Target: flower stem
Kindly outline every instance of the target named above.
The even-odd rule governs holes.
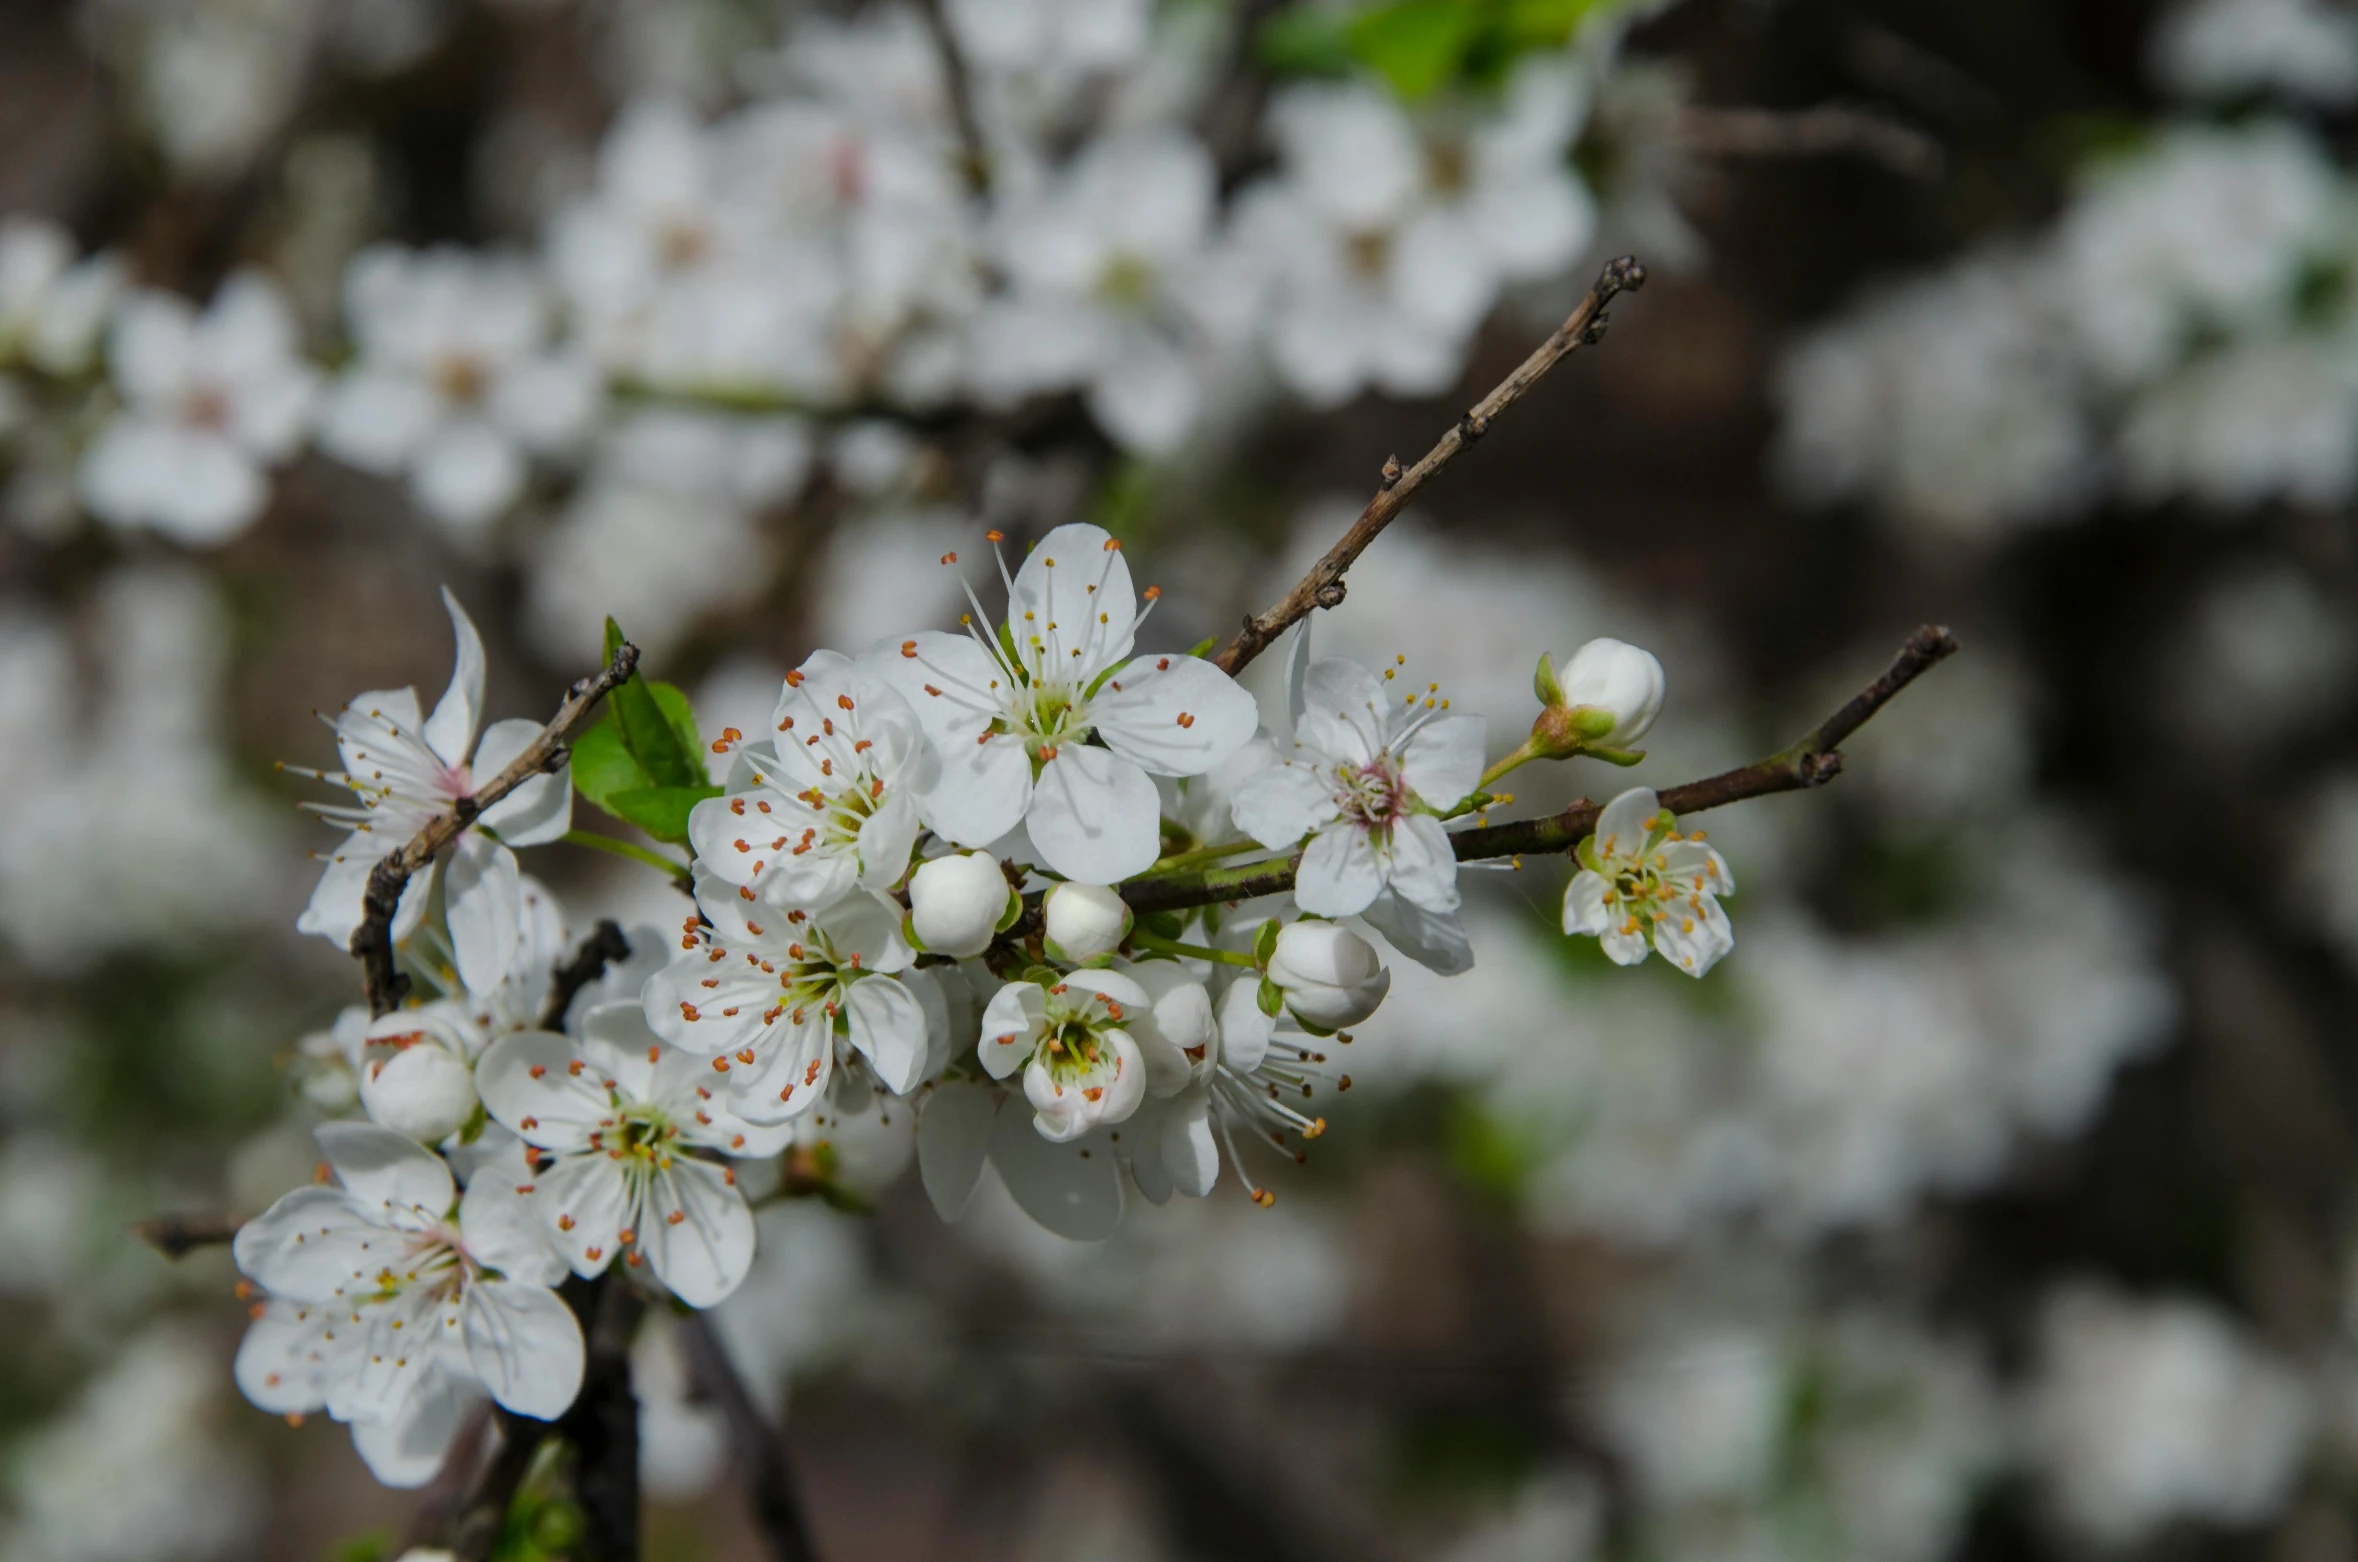
[[[1133,932],[1131,941],[1139,949],[1205,960],[1257,970],[1258,966],[1252,955],[1243,951],[1226,950],[1169,939],[1143,930]]]
[[[1540,756],[1531,739],[1527,739],[1523,744],[1486,769],[1480,778],[1475,789],[1477,793],[1487,791],[1492,783],[1523,764]]]
[[[1136,877],[1150,877],[1161,873],[1181,871],[1213,863],[1245,852],[1263,849],[1258,842],[1249,838],[1220,845],[1203,847],[1160,858],[1153,866]]]
[[[576,829],[560,838],[566,843],[616,855],[659,869],[674,878],[685,881],[692,877],[689,867],[663,854],[632,843],[592,832]]]

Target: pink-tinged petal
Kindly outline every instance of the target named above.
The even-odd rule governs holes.
[[[1426,814],[1414,814],[1394,825],[1387,877],[1389,888],[1410,904],[1431,913],[1453,913],[1461,902],[1457,882],[1458,865],[1449,836],[1437,818]]]
[[[455,770],[468,761],[481,719],[485,673],[485,654],[478,631],[454,594],[445,586],[442,599],[451,620],[456,641],[455,663],[450,683],[424,727],[423,738],[443,764]]]
[[[517,1414],[545,1421],[564,1413],[578,1394],[584,1366],[584,1344],[578,1323],[571,1309],[550,1288],[511,1281],[480,1281],[469,1287],[461,1306],[461,1329],[467,1365],[497,1403]]]
[[[1330,918],[1360,914],[1385,887],[1385,865],[1367,830],[1346,821],[1329,827],[1314,836],[1304,851],[1296,875],[1295,898],[1302,911]]]
[[[1116,1162],[1108,1136],[1100,1132],[1066,1144],[1051,1144],[1035,1131],[1029,1102],[1012,1097],[1002,1103],[992,1126],[990,1157],[1015,1201],[1032,1219],[1052,1233],[1076,1241],[1099,1241],[1111,1235],[1121,1221],[1123,1198]]]
[[[483,812],[480,820],[511,847],[544,844],[560,839],[571,828],[572,792],[569,764],[528,778],[498,803]],[[476,746],[471,775],[479,786],[497,776],[541,734],[540,724],[528,718],[511,718],[490,725]]]
[[[523,1191],[531,1174],[509,1163],[482,1169],[469,1183],[459,1205],[460,1239],[469,1257],[510,1281],[550,1287],[562,1281],[568,1267],[564,1257],[550,1244],[532,1194]]]
[[[440,1469],[461,1425],[480,1396],[437,1370],[431,1381],[405,1403],[400,1413],[390,1419],[356,1422],[352,1426],[353,1445],[374,1477],[383,1485],[404,1490],[427,1484]]]
[[[1012,982],[1001,986],[986,1005],[980,1024],[978,1053],[988,1073],[1001,1080],[1028,1061],[1046,1017],[1046,995],[1038,983]]]
[[[552,1242],[562,1251],[575,1273],[587,1278],[601,1273],[613,1262],[621,1249],[620,1232],[629,1228],[635,1212],[624,1172],[603,1152],[585,1151],[560,1157],[556,1164],[536,1174],[532,1198]]]
[[[921,1082],[927,1055],[925,1012],[913,994],[891,977],[873,977],[853,983],[846,1000],[850,1043],[866,1057],[881,1083],[896,1095],[907,1095]]]
[[[1642,849],[1648,834],[1648,825],[1660,812],[1657,795],[1652,788],[1639,787],[1627,790],[1615,797],[1601,813],[1594,834],[1598,852],[1607,856],[1632,856]]]
[[[1204,1197],[1216,1185],[1220,1167],[1218,1148],[1210,1120],[1208,1096],[1192,1093],[1169,1104],[1162,1119],[1156,1145],[1161,1163],[1175,1190],[1192,1197]]]
[[[497,1040],[476,1064],[476,1087],[490,1115],[529,1144],[565,1155],[580,1151],[612,1111],[608,1093],[566,1038],[539,1032],[521,1032]]]
[[[460,978],[470,992],[488,995],[504,981],[516,957],[522,908],[521,871],[511,850],[477,831],[462,834],[445,871],[446,909],[453,955]]]
[[[1450,715],[1427,720],[1411,735],[1401,752],[1403,779],[1428,805],[1448,811],[1475,790],[1485,765],[1485,722],[1476,715]]]
[[[1473,967],[1474,955],[1456,912],[1431,912],[1388,892],[1371,904],[1363,915],[1366,921],[1400,952],[1441,976],[1455,976]]]
[[[755,1223],[743,1197],[722,1169],[706,1162],[682,1158],[656,1173],[647,1193],[647,1228],[639,1233],[639,1243],[656,1275],[686,1304],[701,1308],[714,1306],[735,1290],[749,1271],[755,1248]]]
[[[1152,781],[1139,766],[1108,751],[1085,745],[1066,745],[1042,766],[1024,822],[1046,866],[1068,879],[1093,884],[1115,884],[1152,866],[1160,849],[1160,800]]]
[[[322,1303],[341,1293],[381,1250],[389,1253],[398,1245],[394,1233],[365,1219],[353,1196],[340,1189],[315,1186],[297,1189],[278,1200],[266,1213],[244,1223],[233,1242],[233,1257],[240,1272],[272,1294],[301,1302]]]
[[[456,1193],[446,1162],[405,1136],[371,1124],[332,1121],[314,1128],[315,1142],[360,1210],[407,1225],[437,1222],[450,1212]]]
[[[1008,612],[1009,627],[1027,657],[1054,679],[1083,682],[1129,657],[1136,617],[1136,595],[1125,559],[1109,533],[1093,524],[1075,521],[1055,528],[1025,557],[1015,577]]]
[[[968,1081],[946,1080],[937,1084],[920,1105],[917,1126],[917,1148],[921,1180],[938,1217],[948,1223],[962,1218],[979,1183],[991,1135],[997,1096],[993,1091]]]
[[[973,848],[987,847],[1023,822],[1035,792],[1030,761],[1021,740],[1012,736],[993,736],[979,743],[972,737],[949,740],[943,745],[939,778],[919,804],[927,826],[955,844]]]
[[[1193,776],[1213,769],[1248,743],[1258,727],[1258,708],[1251,695],[1208,661],[1185,655],[1138,657],[1116,673],[1089,703],[1089,716],[1108,748],[1154,775]]]
[[[1303,708],[1296,722],[1296,740],[1319,755],[1356,765],[1371,762],[1385,747],[1390,705],[1383,683],[1371,672],[1357,663],[1338,658],[1322,658],[1309,664],[1303,684]]]
[[[1310,762],[1290,761],[1270,767],[1250,777],[1238,788],[1231,808],[1236,827],[1264,846],[1275,850],[1290,847],[1338,817],[1341,810],[1325,774]]]
[[[1008,672],[969,635],[923,631],[878,648],[871,668],[901,694],[929,738],[946,748],[960,741],[971,742],[1005,706],[1010,695]],[[793,713],[784,700],[777,720]]]

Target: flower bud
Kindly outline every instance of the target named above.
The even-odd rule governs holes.
[[[1267,978],[1281,990],[1286,1007],[1305,1025],[1329,1031],[1361,1022],[1373,1014],[1388,992],[1390,975],[1367,940],[1331,921],[1300,920],[1282,928],[1267,966]]]
[[[1101,886],[1069,882],[1053,885],[1043,899],[1045,947],[1052,958],[1082,965],[1111,955],[1132,930],[1132,912],[1115,890]]]
[[[1665,676],[1659,661],[1646,650],[1609,637],[1586,642],[1569,660],[1557,681],[1557,697],[1548,703],[1571,708],[1584,737],[1595,743],[1622,747],[1642,736],[1655,723],[1665,695]]]
[[[477,1097],[470,1068],[462,1058],[424,1033],[390,1039],[401,1048],[364,1066],[359,1099],[370,1118],[378,1125],[428,1145],[438,1145],[467,1125],[477,1109]],[[385,1044],[385,1037],[372,1042],[372,1052]]]
[[[1011,888],[997,861],[986,852],[962,852],[927,861],[917,868],[909,883],[910,928],[923,949],[936,954],[962,958],[980,954],[990,945],[1008,911]]]

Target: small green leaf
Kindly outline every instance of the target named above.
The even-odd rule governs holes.
[[[1296,4],[1264,20],[1255,40],[1261,63],[1275,74],[1339,77],[1350,74],[1353,64],[1348,13],[1323,4]]]
[[[1206,656],[1219,644],[1219,637],[1215,635],[1206,637],[1190,649],[1188,655],[1199,658]]]
[[[659,786],[635,788],[610,794],[603,805],[608,811],[664,842],[683,843],[687,840],[688,817],[696,803],[723,794],[724,788],[707,784],[690,786]]]
[[[690,702],[676,687],[653,683],[636,673],[608,695],[611,716],[618,724],[624,746],[651,784],[661,787],[694,787],[709,783]],[[618,625],[610,617],[605,628],[609,659],[623,639]]]
[[[619,726],[609,714],[580,734],[572,744],[571,773],[576,791],[589,802],[602,807],[615,792],[653,785],[624,744]]]
[[[1462,0],[1398,0],[1359,15],[1349,26],[1351,54],[1385,78],[1399,95],[1411,101],[1428,97],[1456,76],[1483,24],[1485,8]]]

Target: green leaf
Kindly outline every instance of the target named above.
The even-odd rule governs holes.
[[[1463,0],[1399,0],[1361,14],[1349,27],[1351,52],[1358,60],[1384,77],[1401,97],[1411,100],[1427,98],[1457,75],[1484,24],[1486,7]]]
[[[709,785],[640,787],[613,793],[602,804],[609,812],[667,843],[685,843],[689,813],[698,802],[722,795],[724,788]]]
[[[618,725],[610,713],[577,736],[572,747],[571,772],[576,791],[587,800],[603,808],[612,793],[653,784],[626,748]]]
[[[1279,12],[1262,23],[1255,41],[1260,60],[1267,69],[1280,75],[1346,76],[1353,66],[1348,14],[1322,4],[1299,4]]]
[[[674,687],[654,684],[636,673],[608,695],[611,716],[618,724],[624,745],[650,783],[659,787],[694,787],[709,783],[691,707],[685,695]],[[607,622],[609,657],[622,640],[620,628],[610,617]]]

